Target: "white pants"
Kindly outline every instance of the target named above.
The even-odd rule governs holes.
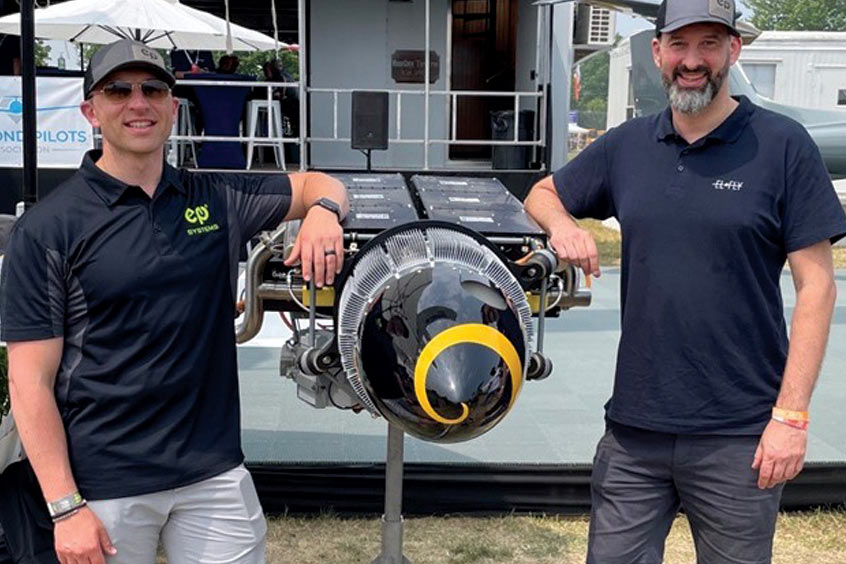
[[[97,501],[88,501],[88,505],[101,520],[118,552],[116,556],[107,558],[107,564],[154,564],[159,540],[164,547],[169,564],[264,564],[265,558],[266,522],[250,475],[242,464],[235,468],[219,475],[188,486],[144,495]]]

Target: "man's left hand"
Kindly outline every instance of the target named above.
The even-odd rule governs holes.
[[[807,431],[789,426],[775,420],[771,420],[762,435],[756,451],[752,468],[759,470],[758,488],[762,489],[771,488],[781,483],[795,478],[803,468],[806,451],[807,437]]]
[[[311,206],[302,222],[293,249],[285,264],[289,267],[301,259],[303,277],[305,281],[310,281],[313,275],[316,287],[322,287],[325,283],[329,285],[334,283],[335,275],[341,272],[343,264],[343,232],[336,215],[331,211],[319,206]]]

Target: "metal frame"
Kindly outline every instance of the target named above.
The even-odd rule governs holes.
[[[300,124],[298,137],[272,136],[269,127],[267,136],[242,135],[232,136],[174,135],[169,138],[175,144],[184,141],[201,141],[269,142],[298,145],[300,149],[299,170],[307,170],[311,167],[309,151],[312,142],[351,142],[350,137],[339,136],[339,95],[349,96],[354,91],[386,92],[395,99],[396,132],[388,140],[394,144],[406,144],[423,145],[423,171],[467,169],[461,165],[451,166],[448,158],[444,167],[432,167],[430,161],[430,149],[433,145],[454,146],[524,146],[533,148],[534,161],[538,160],[539,150],[548,146],[546,123],[549,103],[547,86],[551,72],[549,51],[551,38],[549,26],[551,5],[537,5],[534,91],[502,91],[432,90],[430,82],[431,18],[431,0],[425,2],[425,64],[423,88],[419,90],[372,88],[313,88],[308,86],[308,39],[306,25],[306,0],[298,0],[299,82],[272,82],[266,81],[250,82],[249,87],[266,87],[268,104],[272,103],[272,88],[296,88],[299,92],[299,110]],[[508,140],[476,139],[457,139],[458,101],[459,97],[488,97],[513,98],[514,124],[514,137]],[[332,136],[310,136],[309,106],[312,95],[332,95]],[[402,135],[403,98],[409,96],[424,96],[423,122],[423,137],[407,138]],[[521,99],[535,99],[534,140],[524,141],[519,140]],[[445,114],[445,138],[431,138],[431,101],[433,96],[443,97],[449,109]],[[452,4],[447,9],[446,26],[445,80],[448,86],[451,82]],[[200,86],[244,87],[245,83],[240,81],[181,80],[177,84]]]
[[[339,136],[339,95],[350,95],[353,90],[387,92],[396,99],[396,122],[395,135],[388,140],[395,144],[414,144],[423,146],[423,170],[462,170],[462,166],[431,167],[430,150],[432,145],[459,146],[532,146],[537,161],[539,149],[548,147],[546,122],[548,107],[548,84],[551,63],[549,55],[550,41],[549,25],[551,9],[550,5],[538,5],[537,13],[534,91],[500,91],[432,90],[430,82],[431,18],[431,0],[425,0],[424,84],[421,90],[365,88],[313,88],[308,86],[308,36],[306,26],[306,0],[298,0],[299,81],[283,83],[262,81],[248,83],[252,86],[267,87],[267,100],[272,101],[272,87],[290,87],[299,89],[300,115],[299,137],[279,137],[265,136],[260,137],[240,135],[236,137],[212,136],[173,136],[172,141],[229,141],[244,142],[267,141],[300,145],[299,170],[310,169],[309,145],[314,142],[350,142],[351,138]],[[458,97],[510,97],[514,99],[514,138],[509,140],[473,139],[457,139]],[[332,94],[332,136],[310,136],[309,107],[312,95]],[[407,96],[424,96],[423,138],[404,138],[402,134],[403,98]],[[519,141],[520,103],[523,98],[535,99],[535,139],[528,141]],[[431,101],[433,96],[443,97],[450,110],[445,115],[446,138],[433,139],[431,135]],[[445,76],[447,86],[451,83],[451,34],[452,11],[450,3],[447,11],[446,30]],[[212,81],[192,80],[179,83],[195,85],[230,86],[245,86],[243,81]]]

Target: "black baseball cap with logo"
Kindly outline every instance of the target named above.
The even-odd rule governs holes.
[[[740,36],[736,26],[736,8],[734,0],[663,0],[659,7],[656,22],[656,30],[658,34],[671,32],[688,25],[699,23],[719,23],[725,25],[733,35]]]
[[[96,52],[92,57],[84,77],[84,94],[87,99],[95,87],[110,74],[116,71],[126,69],[140,69],[148,71],[172,87],[176,80],[174,76],[167,68],[163,59],[156,50],[142,43],[127,39],[123,39],[105,46]]]

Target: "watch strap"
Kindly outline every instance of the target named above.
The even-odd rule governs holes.
[[[62,498],[48,503],[48,508],[51,518],[54,518],[68,513],[86,505],[86,501],[78,491],[77,491]]]
[[[325,197],[321,197],[312,204],[312,207],[319,206],[332,212],[337,216],[339,223],[343,221],[344,218],[341,209],[340,205],[329,198]]]

